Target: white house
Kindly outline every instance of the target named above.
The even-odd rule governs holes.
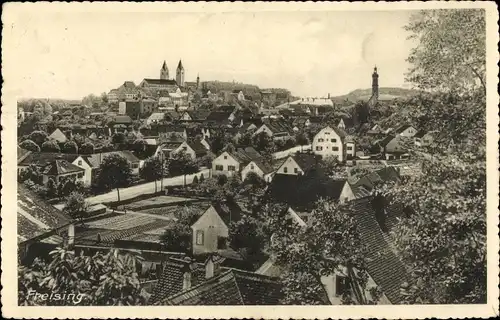
[[[173,150],[171,154],[174,154],[183,151],[193,159],[201,158],[207,154],[207,150],[205,146],[199,141],[191,141],[189,142],[185,141],[181,143],[181,144],[177,149]]]
[[[312,149],[314,153],[323,157],[332,156],[336,157],[341,162],[345,160],[346,156],[346,147],[344,143],[345,134],[340,130],[327,126],[321,130],[314,136],[312,144]]]
[[[436,132],[429,132],[423,131],[421,130],[415,134],[414,139],[415,146],[420,147],[424,147],[429,145],[434,141],[435,133]]]
[[[241,173],[241,177],[242,181],[244,181],[249,173],[252,172],[254,173],[265,181],[269,183],[272,179],[272,176],[274,171],[273,167],[267,163],[256,160],[249,163],[242,169]]]
[[[198,219],[191,227],[192,231],[192,250],[195,255],[199,254],[215,252],[219,249],[224,249],[225,245],[225,241],[229,235],[228,227],[231,222],[235,222],[239,220],[241,216],[241,208],[234,204],[230,205],[226,203],[222,204],[217,203],[210,206]]]
[[[212,161],[212,171],[213,175],[224,175],[229,176],[238,175],[248,163],[254,160],[261,160],[262,156],[252,147],[248,147],[244,149],[238,149],[234,152],[225,151],[220,155]]]
[[[294,155],[292,155],[287,158],[276,171],[277,174],[290,175],[303,175],[313,168],[317,165],[318,161],[317,157],[313,154],[307,153],[297,153]]]

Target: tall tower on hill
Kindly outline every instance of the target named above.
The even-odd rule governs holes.
[[[379,87],[378,80],[379,76],[377,72],[377,68],[375,65],[374,70],[374,71],[372,75],[372,99],[375,99],[375,101],[378,101],[379,95]]]
[[[200,78],[198,73],[196,80],[196,89],[201,89],[199,88],[200,82]]]
[[[183,65],[181,60],[179,60],[179,61],[176,72],[176,81],[178,86],[183,87],[184,85],[184,79],[185,73]]]
[[[160,79],[164,79],[165,80],[169,79],[169,71],[165,60],[160,71]]]

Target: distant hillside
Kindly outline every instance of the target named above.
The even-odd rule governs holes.
[[[418,94],[420,91],[412,89],[397,88],[385,87],[380,87],[379,90],[379,100],[392,100],[398,98],[410,97]],[[354,102],[361,100],[367,101],[371,96],[371,88],[369,89],[357,89],[345,95],[332,97],[333,102],[341,102],[347,100]]]

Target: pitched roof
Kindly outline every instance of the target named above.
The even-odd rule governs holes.
[[[343,116],[340,118],[343,120],[344,124],[346,127],[347,128],[349,128],[353,126],[354,124],[354,122],[352,118],[351,117]]]
[[[17,164],[20,166],[27,166],[31,165],[44,166],[58,159],[62,159],[67,161],[72,162],[81,155],[75,154],[56,153],[38,152],[32,152],[25,155],[24,159]]]
[[[199,141],[198,140],[188,141],[187,143],[193,150],[195,153],[197,157],[203,156],[207,154],[207,150],[203,144]]]
[[[316,167],[319,161],[319,157],[317,155],[310,153],[295,153],[297,154],[291,156],[294,161],[299,165],[301,169],[305,172],[309,171],[311,169]]]
[[[170,305],[278,305],[283,297],[281,283],[275,279],[265,276],[234,269],[230,269],[186,291],[170,297],[165,301]]]
[[[260,160],[253,160],[253,161],[259,168],[264,174],[268,174],[274,171],[274,168],[268,163],[264,161]]]
[[[243,212],[240,206],[236,203],[232,202],[227,202],[227,201],[223,203],[219,202],[215,202],[211,204],[215,210],[223,221],[228,227],[232,222],[236,222],[240,220]]]
[[[400,133],[407,129],[411,127],[411,125],[405,124],[406,125],[402,125],[395,130],[396,133]]]
[[[190,116],[190,118],[193,120],[203,120],[207,119],[207,118],[211,112],[210,110],[205,110],[202,109],[198,110],[190,110],[185,112]]]
[[[150,84],[157,85],[167,85],[176,86],[177,84],[177,82],[175,80],[171,79],[156,79],[146,78],[142,81],[144,81]]]
[[[164,119],[165,117],[165,113],[159,112],[154,112],[156,113],[152,113],[148,118],[149,121],[160,121]]]
[[[248,147],[244,148],[237,148],[235,152],[231,152],[230,155],[236,160],[241,163],[245,165],[254,160],[259,160],[263,157],[252,147]]]
[[[386,239],[379,223],[376,218],[376,213],[371,202],[370,197],[354,201],[354,215],[357,221],[360,235],[362,243],[368,248],[366,260],[367,268],[368,273],[390,301],[391,303],[396,304],[402,302],[403,298],[400,292],[401,284],[411,282],[407,272],[403,263],[392,249]]]
[[[150,303],[155,304],[155,303],[165,299],[182,291],[183,287],[183,276],[186,271],[191,271],[191,285],[196,286],[205,280],[205,271],[204,267],[200,267],[199,265],[183,259],[169,258],[165,263],[162,273],[149,301]]]
[[[414,138],[422,138],[429,133],[430,132],[428,132],[424,130],[419,130],[414,136]]]
[[[42,174],[54,176],[70,173],[84,171],[84,169],[77,166],[63,159],[56,159],[46,164],[42,169]]]
[[[17,197],[17,210],[18,242],[23,242],[37,237],[56,229],[61,228],[70,224],[72,220],[69,216],[49,204],[32,191],[28,189],[22,184],[18,184]]]
[[[212,111],[206,118],[207,121],[223,122],[228,120],[232,112],[224,111]]]
[[[123,151],[116,151],[100,153],[82,156],[92,167],[97,168],[101,165],[102,161],[107,157],[114,154],[117,154],[123,157],[132,163],[137,163],[140,161],[131,151],[125,150],[121,150]]]

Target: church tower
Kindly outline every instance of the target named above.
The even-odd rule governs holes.
[[[200,82],[200,78],[198,73],[196,80],[196,89],[200,89],[199,86]]]
[[[378,101],[379,95],[379,87],[378,80],[379,76],[377,72],[377,68],[375,65],[374,70],[374,71],[372,75],[372,99],[375,99],[373,100]]]
[[[184,68],[182,64],[182,61],[180,60],[177,67],[176,74],[176,81],[178,86],[183,87],[184,85],[184,77],[185,73]]]
[[[164,80],[168,80],[169,78],[169,71],[165,60],[160,71],[160,79]]]

